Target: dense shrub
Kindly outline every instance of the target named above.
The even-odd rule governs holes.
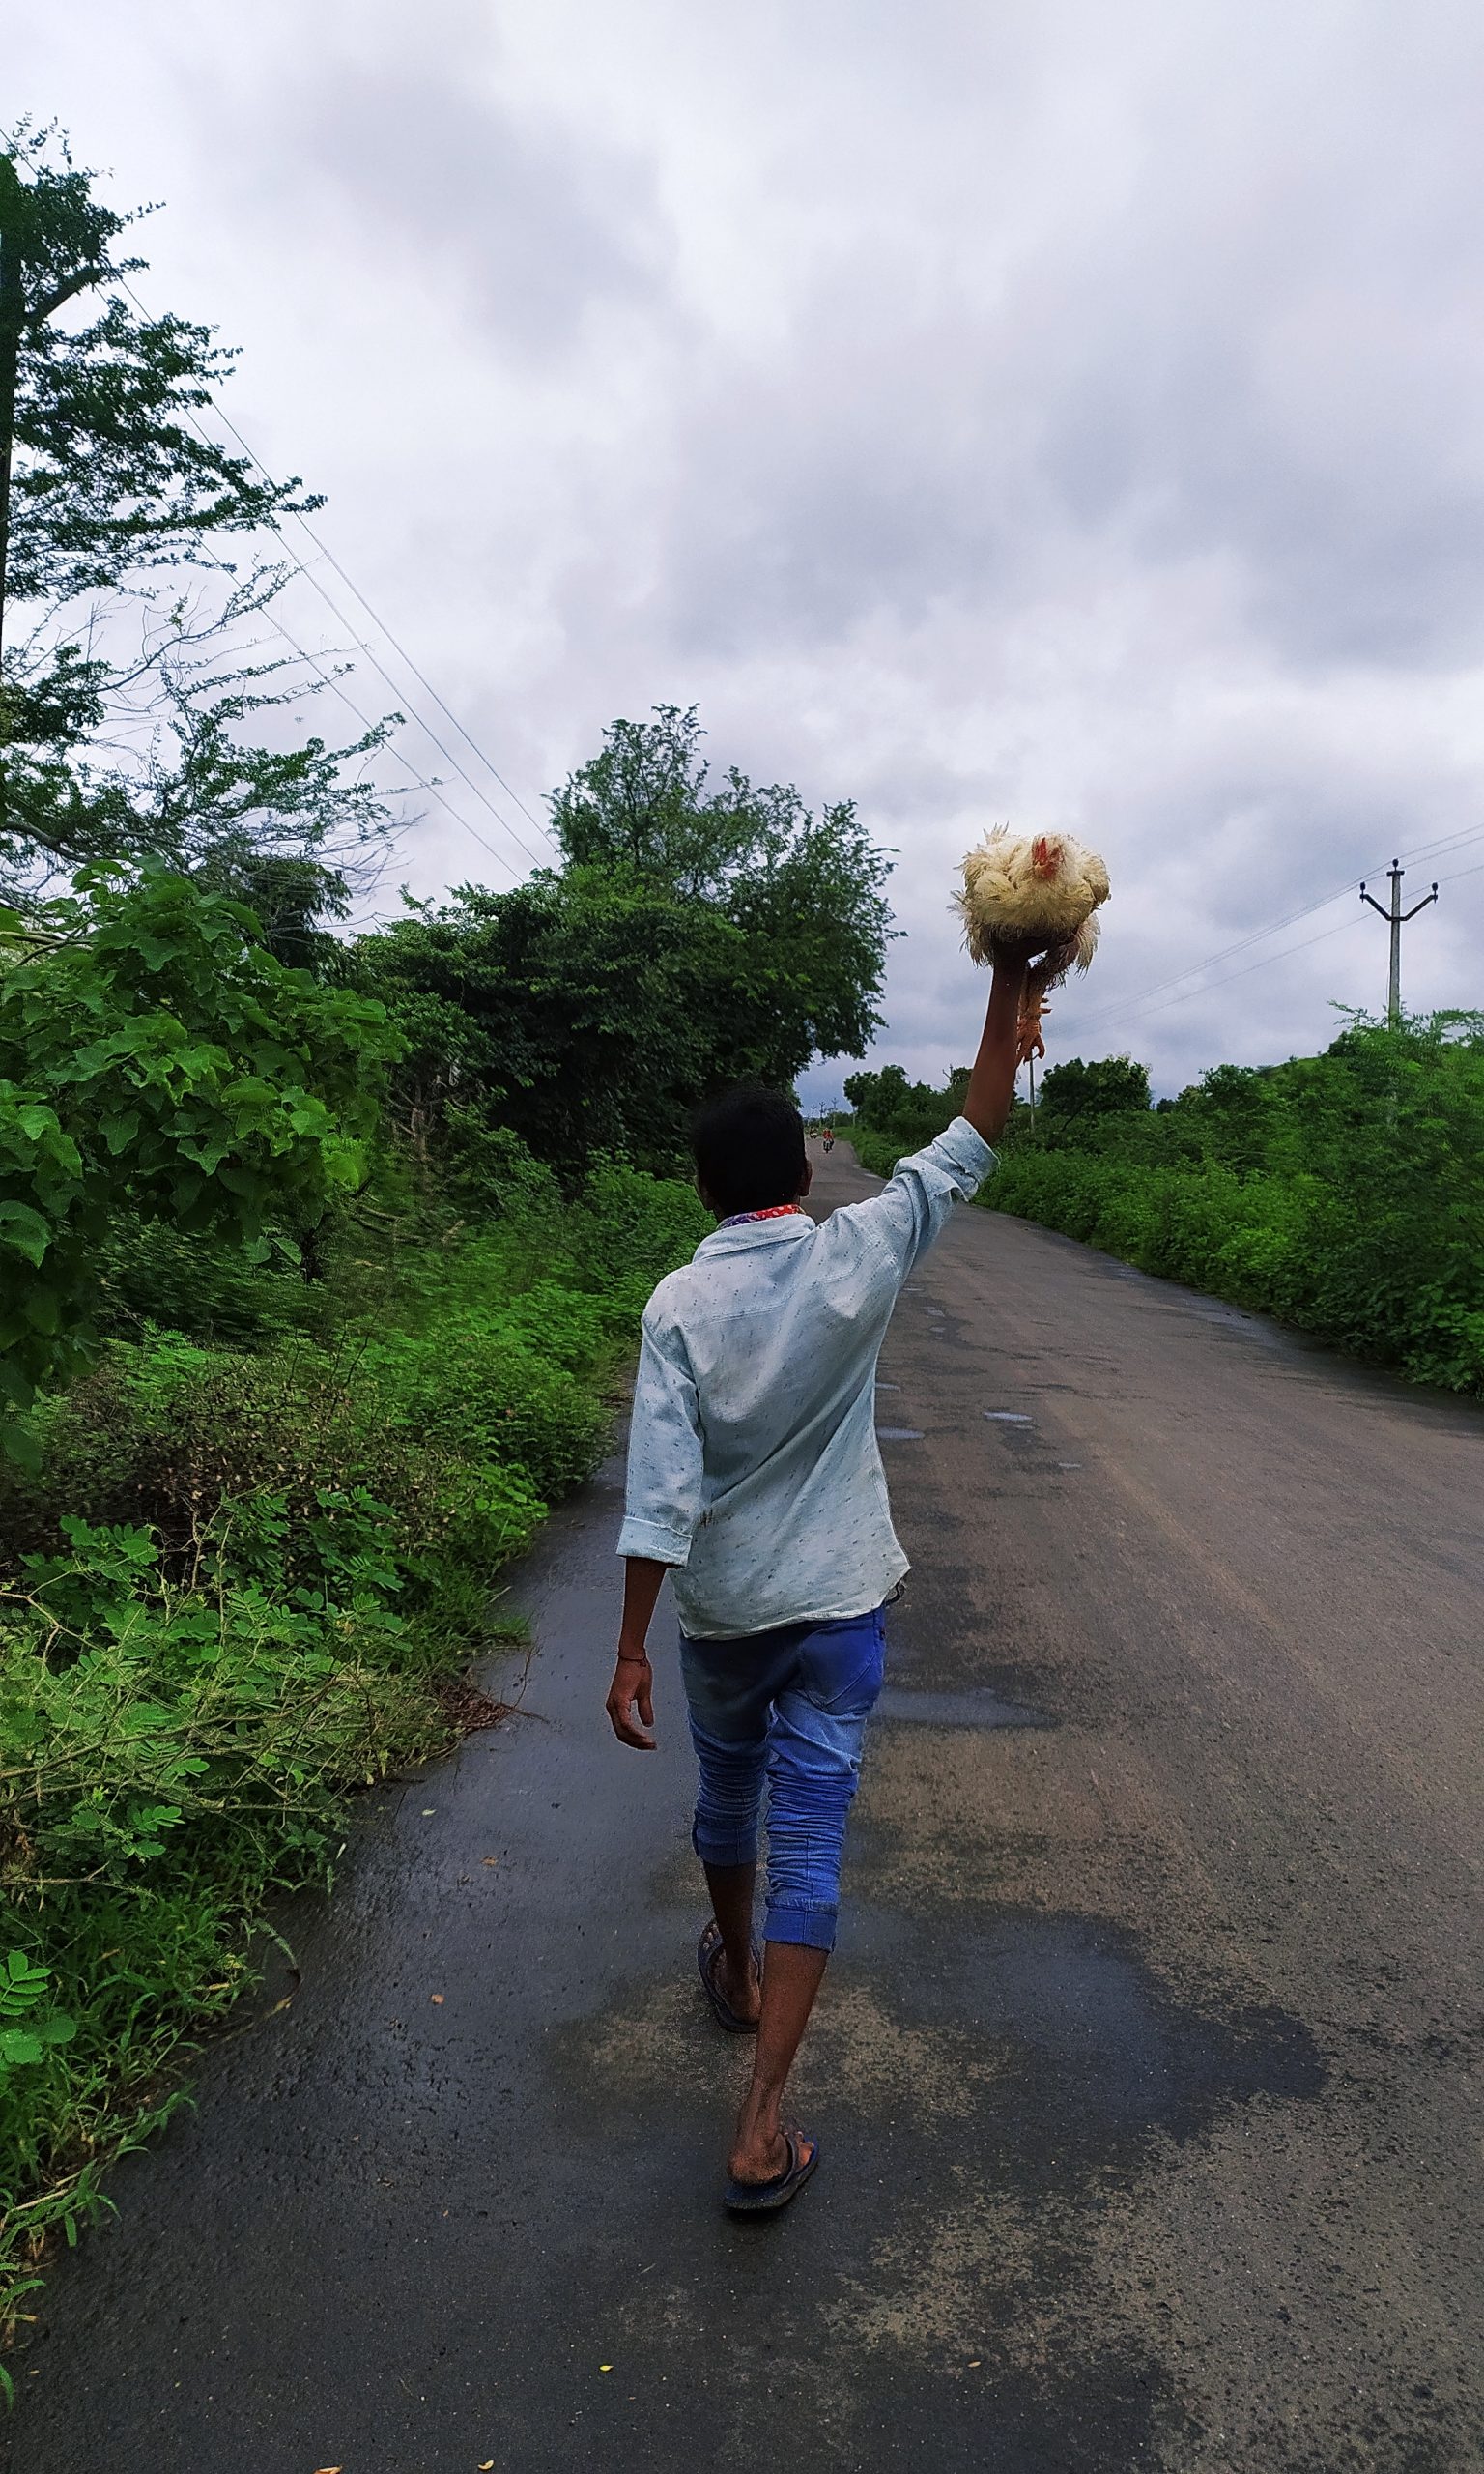
[[[988,1206],[1040,1222],[1155,1273],[1278,1315],[1339,1348],[1453,1390],[1484,1394],[1484,1019],[1444,1015],[1393,1031],[1356,1020],[1324,1055],[1259,1070],[1218,1067],[1173,1102],[1138,1107],[1137,1068],[1101,1076],[1099,1108],[1088,1108],[1095,1068],[1064,1069],[1069,1107],[1040,1109],[1033,1136],[1027,1108],[1017,1107],[1003,1142],[1000,1170],[980,1198]],[[901,1126],[856,1125],[851,1136],[864,1165],[885,1174],[932,1113],[918,1095]],[[953,1089],[935,1096],[945,1123]]]
[[[612,1165],[568,1203],[548,1175],[509,1141],[487,1146],[473,1229],[455,1199],[433,1195],[415,1218],[341,1226],[296,1322],[271,1251],[255,1266],[219,1249],[194,1263],[157,1229],[137,1238],[136,1279],[159,1308],[182,1300],[190,1333],[149,1326],[108,1342],[90,1370],[27,1412],[25,1453],[0,1465],[0,1880],[11,1920],[0,1952],[0,2317],[23,2290],[36,2239],[95,2204],[100,2164],[133,2136],[168,2054],[230,2002],[247,1975],[247,1939],[269,1894],[324,1875],[340,1836],[344,1790],[433,1746],[445,1733],[431,1683],[487,1631],[493,1584],[555,1498],[592,1469],[612,1431],[608,1391],[652,1280],[690,1252],[710,1223],[692,1192]]]
[[[533,1314],[526,1320],[471,1309],[417,1336],[401,1336],[368,1347],[362,1365],[366,1395],[379,1405],[384,1436],[441,1460],[470,1459],[494,1468],[513,1464],[528,1475],[538,1496],[551,1501],[589,1473],[603,1450],[611,1424],[602,1402],[575,1369],[588,1370],[598,1359],[600,1338],[588,1299],[557,1291],[560,1302],[550,1313],[549,1336]]]
[[[268,1894],[322,1874],[338,1841],[342,1791],[383,1773],[388,1762],[433,1748],[442,1732],[436,1706],[419,1683],[397,1670],[401,1619],[369,1593],[330,1612],[251,1586],[207,1591],[161,1586],[148,1531],[95,1529],[70,1518],[64,1556],[33,1559],[0,1600],[0,1881],[8,1911],[7,1972],[28,1994],[9,2052],[0,2034],[0,2144],[12,2195],[63,2174],[58,2202],[65,2216],[79,2205],[76,2180],[106,2144],[119,2103],[146,2086],[172,2047],[199,2018],[219,2011],[243,1976],[243,1937]]]
[[[97,1323],[110,1337],[138,1338],[151,1326],[173,1331],[209,1344],[256,1348],[295,1334],[324,1330],[338,1301],[323,1288],[305,1280],[301,1266],[285,1245],[266,1239],[251,1252],[243,1247],[186,1233],[160,1223],[124,1223],[117,1225],[97,1258]]]

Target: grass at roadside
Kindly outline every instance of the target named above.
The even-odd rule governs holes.
[[[0,1962],[0,2317],[20,2315],[48,2237],[70,2238],[100,2200],[103,2168],[168,2108],[170,2066],[250,1980],[249,1944],[270,1898],[329,1878],[342,1839],[346,1793],[446,1742],[450,1728],[436,1687],[487,1634],[495,1575],[530,1539],[548,1505],[594,1467],[611,1432],[612,1390],[649,1287],[710,1225],[689,1189],[612,1166],[570,1200],[516,1148],[471,1227],[444,1210],[393,1213],[374,1246],[364,1218],[342,1229],[324,1281],[312,1284],[160,1241],[152,1261],[121,1250],[105,1270],[118,1297],[114,1339],[89,1374],[29,1414],[33,1468],[0,1475],[0,1874],[9,1913]],[[176,1329],[135,1322],[135,1294],[175,1314]]]

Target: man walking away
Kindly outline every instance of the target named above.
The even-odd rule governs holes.
[[[653,1682],[645,1640],[666,1569],[672,1573],[690,1726],[700,1773],[693,1837],[714,1911],[698,1949],[702,1983],[720,2025],[756,2037],[753,2075],[730,2140],[725,2204],[739,2214],[775,2209],[789,2202],[819,2162],[818,2141],[783,2118],[785,2087],[836,1937],[841,1852],[884,1657],[884,1602],[908,1568],[892,1524],[874,1424],[875,1362],[899,1290],[958,1202],[971,1197],[989,1171],[1013,1097],[1026,965],[1013,956],[998,962],[961,1115],[931,1144],[900,1162],[881,1194],[813,1223],[801,1208],[812,1179],[799,1113],[777,1093],[738,1089],[699,1110],[691,1133],[699,1189],[720,1223],[685,1267],[659,1282],[646,1309],[629,1450],[626,1514],[617,1549],[625,1561],[624,1615],[607,1712],[621,1742],[653,1749]],[[769,1845],[764,1960],[753,1936],[758,1825],[766,1779]]]

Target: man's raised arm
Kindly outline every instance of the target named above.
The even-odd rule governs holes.
[[[985,1024],[961,1109],[962,1116],[987,1144],[997,1141],[1009,1116],[1019,1059],[1019,1028],[1028,964],[1024,954],[1011,954],[995,960]]]

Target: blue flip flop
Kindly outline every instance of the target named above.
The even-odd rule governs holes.
[[[729,2033],[756,2035],[758,2022],[745,2019],[736,2013],[721,1992],[716,1981],[717,1961],[723,1947],[720,1930],[713,1917],[702,1931],[698,1946],[698,1966],[702,1985],[719,2025]],[[755,1940],[752,1946],[755,1964],[760,1968],[761,1954]]]
[[[819,2159],[819,2143],[806,2133],[785,2129],[784,2133],[789,2160],[783,2173],[760,2185],[728,2179],[725,2193],[725,2207],[733,2214],[754,2214],[777,2211],[790,2202],[814,2171]],[[800,2154],[804,2143],[810,2148],[807,2157]]]

